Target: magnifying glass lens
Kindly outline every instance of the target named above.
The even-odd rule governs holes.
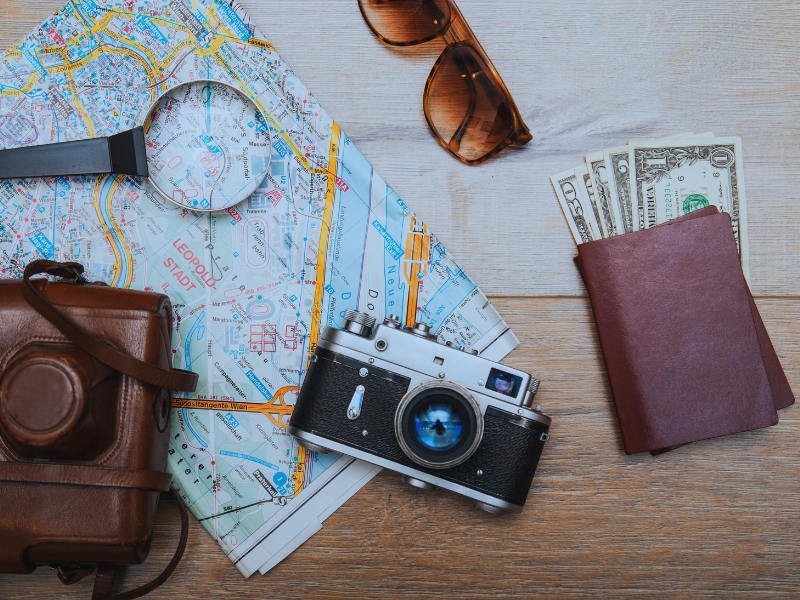
[[[165,198],[192,210],[205,211],[223,210],[239,203],[255,191],[266,176],[271,154],[270,130],[253,102],[231,87],[218,82],[196,81],[178,86],[164,94],[152,108],[145,124],[148,166],[152,185]]]

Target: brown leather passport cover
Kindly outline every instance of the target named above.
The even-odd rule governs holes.
[[[695,441],[778,424],[777,409],[791,405],[795,399],[743,276],[730,218],[711,207],[655,228],[579,245],[579,262],[590,297],[627,454],[659,450]]]

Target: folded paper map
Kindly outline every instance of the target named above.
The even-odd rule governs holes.
[[[0,146],[13,147],[110,135],[142,124],[151,105],[167,91],[192,80],[211,80],[229,84],[254,101],[264,116],[247,125],[266,128],[270,147],[266,179],[246,201],[221,213],[196,213],[164,200],[147,180],[128,176],[76,177],[1,181],[0,186],[0,269],[3,277],[20,276],[26,263],[39,258],[83,263],[90,278],[116,286],[168,293],[175,309],[173,340],[174,366],[200,373],[198,393],[174,400],[169,464],[176,487],[196,517],[245,576],[268,569],[320,528],[320,522],[378,471],[348,457],[307,453],[285,431],[311,353],[323,326],[340,325],[345,309],[356,309],[380,319],[393,312],[409,325],[418,319],[431,323],[439,338],[499,361],[519,342],[477,286],[418,217],[399,198],[316,101],[236,3],[217,0],[73,0],[5,54],[0,63]]]

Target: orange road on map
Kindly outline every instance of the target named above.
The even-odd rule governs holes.
[[[102,200],[101,195],[107,176],[99,176],[95,185],[94,196],[94,205],[100,223],[103,227],[103,231],[115,255],[114,276],[111,283],[112,286],[120,286],[120,277],[122,272],[123,260],[126,262],[127,270],[126,280],[121,285],[128,289],[131,283],[133,266],[130,249],[128,248],[121,230],[113,217],[111,201],[115,192],[121,181],[125,179],[124,175],[117,176],[105,200],[105,208],[108,220],[104,215],[101,205]],[[119,240],[119,245],[112,231],[113,230]]]
[[[406,253],[404,260],[404,275],[409,284],[409,296],[406,317],[406,325],[413,326],[417,320],[417,306],[420,286],[423,278],[427,274],[429,255],[429,237],[426,233],[426,226],[415,217],[411,217],[410,230],[407,236]]]
[[[307,453],[305,447],[297,445],[297,460],[295,463],[295,472],[292,476],[294,483],[294,494],[295,496],[302,491],[303,487],[304,476],[307,464],[307,458],[310,458],[310,453]]]
[[[312,320],[309,341],[309,351],[313,352],[316,346],[320,331],[320,327],[325,275],[326,253],[334,202],[336,168],[339,152],[338,148],[340,132],[338,124],[334,121],[331,133],[331,141],[328,171],[326,197],[317,255],[317,264],[315,293],[312,310]]]
[[[208,53],[215,59],[238,81],[240,88],[257,106],[263,117],[272,123],[279,133],[284,141],[288,144],[298,160],[308,172],[314,171],[311,163],[303,152],[299,149],[297,145],[285,131],[283,127],[272,115],[256,96],[245,82],[238,76],[233,68],[225,62],[224,58],[215,52],[213,53]],[[338,143],[338,125],[333,121],[332,142],[332,147]]]
[[[90,137],[94,138],[96,136],[93,122],[90,115],[82,105],[80,101],[80,98],[77,92],[77,87],[71,73],[65,73],[65,78],[67,79],[75,106],[78,111],[83,117],[83,119],[89,133]],[[67,55],[65,50],[63,54],[65,62],[67,62]]]
[[[276,426],[284,429],[288,427],[288,423],[284,421],[284,417],[291,416],[294,406],[285,404],[284,397],[286,393],[294,391],[299,392],[299,386],[286,386],[279,389],[270,401],[265,404],[232,402],[192,399],[172,398],[172,407],[177,408],[216,410],[224,410],[238,412],[259,412],[267,416]]]
[[[113,183],[106,200],[106,213],[109,217],[111,225],[121,246],[120,250],[121,254],[121,259],[126,262],[126,278],[124,282],[121,282],[121,286],[126,289],[130,288],[133,275],[133,265],[132,254],[128,246],[124,235],[112,212],[112,203],[113,197],[119,185],[126,178],[123,176],[118,176]],[[121,265],[115,276],[112,285],[120,286],[120,276],[122,270]]]
[[[131,55],[135,56],[137,61],[138,62],[143,65],[145,71],[148,72],[148,75],[152,75],[152,70],[151,66],[157,65],[157,62],[151,51],[145,46],[134,41],[134,40],[125,38],[110,29],[105,29],[104,34],[118,41],[122,44],[121,49],[129,45],[135,48],[146,56],[150,62],[150,66],[146,63],[138,56],[131,51]]]

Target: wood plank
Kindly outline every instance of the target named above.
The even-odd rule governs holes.
[[[632,4],[610,0],[532,0],[488,3],[477,0],[459,0],[462,10],[502,74],[535,138],[533,142],[480,167],[463,166],[441,149],[431,135],[422,114],[422,95],[427,76],[444,44],[435,41],[416,48],[396,49],[380,43],[364,24],[354,1],[324,0],[287,1],[245,0],[243,4],[260,28],[387,181],[416,210],[487,293],[495,295],[579,295],[584,292],[570,260],[576,251],[549,182],[549,176],[581,163],[584,153],[642,138],[691,130],[743,136],[750,227],[752,283],[756,294],[800,296],[800,220],[796,219],[796,198],[800,183],[800,147],[793,121],[800,109],[800,90],[796,70],[800,55],[795,33],[800,22],[800,4],[790,0],[753,3],[736,0],[675,0],[666,4],[650,0]],[[9,0],[0,6],[0,45],[7,46],[62,4],[57,0]]]
[[[185,559],[157,597],[208,598],[318,597],[347,599],[355,597],[529,598],[540,593],[555,598],[582,600],[589,597],[674,599],[749,598],[794,599],[800,586],[800,486],[800,406],[783,411],[777,427],[696,443],[659,457],[624,454],[587,300],[571,298],[493,299],[523,342],[508,363],[535,372],[544,382],[537,399],[554,419],[551,441],[547,445],[526,507],[521,515],[499,518],[477,511],[467,500],[446,492],[425,493],[402,484],[396,475],[385,471],[325,522],[323,530],[266,576],[255,575],[245,582],[194,519]],[[800,390],[800,300],[759,299],[759,307],[794,390]],[[91,585],[85,581],[71,588],[62,587],[51,570],[43,568],[28,576],[0,575],[0,589],[16,598],[89,598]],[[152,578],[167,561],[177,538],[177,511],[165,500],[160,511],[153,551],[145,566],[128,568],[121,585],[129,587]]]
[[[385,178],[426,221],[488,294],[524,343],[506,362],[534,372],[544,381],[538,400],[556,420],[527,507],[521,515],[500,519],[478,512],[466,500],[445,492],[424,493],[404,486],[394,474],[384,472],[326,522],[323,530],[269,574],[244,581],[194,519],[185,560],[164,588],[150,597],[206,598],[321,597],[531,597],[540,591],[554,598],[796,598],[800,583],[800,483],[800,408],[782,410],[780,426],[698,443],[660,457],[624,455],[591,315],[571,260],[575,249],[549,184],[549,175],[578,164],[588,151],[641,138],[692,130],[744,136],[753,280],[761,311],[794,389],[800,388],[800,259],[795,190],[800,189],[800,146],[793,120],[800,107],[800,86],[797,82],[799,5],[791,0],[751,3],[722,0],[623,3],[601,0],[490,2],[459,0],[459,4],[506,81],[536,139],[477,169],[461,165],[436,145],[422,116],[422,93],[429,70],[444,46],[436,41],[418,48],[398,49],[380,44],[364,25],[355,3],[338,0],[247,0],[243,3],[260,28]],[[0,575],[0,596],[19,598],[89,598],[90,581],[64,588],[47,568],[28,576]],[[63,4],[63,0],[11,0],[0,3],[0,46],[8,47]],[[166,500],[161,508],[153,550],[145,566],[127,569],[120,586],[129,588],[153,577],[168,560],[177,538],[177,511]]]

